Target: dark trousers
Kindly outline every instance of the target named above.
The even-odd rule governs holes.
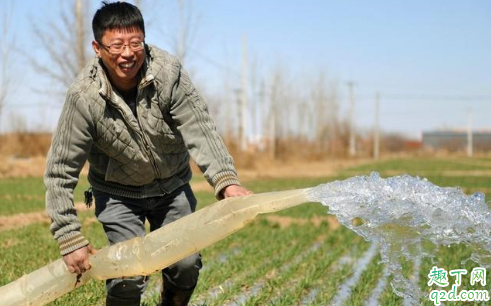
[[[110,245],[136,237],[145,235],[145,219],[149,222],[151,231],[155,230],[195,211],[197,201],[189,185],[187,183],[170,194],[163,196],[139,199],[117,196],[94,190],[94,195],[96,206],[96,217],[102,224]],[[146,278],[141,276],[122,279],[111,279],[106,281],[107,294],[106,305],[111,306],[115,305],[122,306],[139,306],[141,297],[146,287]],[[199,252],[188,257],[162,270],[164,283],[178,290],[189,290],[194,288],[198,282],[199,271],[202,265]]]

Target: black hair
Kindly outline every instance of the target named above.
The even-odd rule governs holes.
[[[109,3],[103,0],[102,7],[96,11],[92,21],[92,27],[95,40],[100,43],[103,35],[106,30],[135,28],[140,29],[145,36],[144,22],[143,17],[139,9],[135,6],[129,3],[123,2],[115,2]]]

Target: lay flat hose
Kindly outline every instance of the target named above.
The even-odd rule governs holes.
[[[160,270],[198,251],[223,239],[242,228],[259,214],[275,212],[308,202],[306,195],[307,189],[285,191],[257,194],[240,197],[229,198],[215,203],[167,225],[143,237],[138,237],[127,241],[103,248],[89,258],[92,268],[79,279],[75,274],[69,272],[62,259],[57,260],[0,288],[0,301],[2,306],[42,306],[84,284],[91,278],[102,280],[112,278],[148,275]]]

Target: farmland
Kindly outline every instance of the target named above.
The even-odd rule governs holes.
[[[377,248],[337,223],[335,218],[327,215],[327,208],[315,203],[309,203],[271,215],[262,216],[239,232],[202,251],[204,265],[193,301],[194,305],[363,305],[369,302],[384,305],[403,305],[403,299],[393,293],[383,266],[379,264],[380,258]],[[0,180],[0,218],[14,220],[32,219],[21,226],[11,226],[0,231],[0,285],[4,285],[58,258],[58,248],[50,234],[48,221],[40,212],[44,207],[44,189],[41,178],[17,178]],[[295,177],[246,180],[244,184],[257,193],[315,186],[319,184],[356,175],[365,175],[375,170],[385,177],[406,173],[423,177],[440,186],[460,186],[467,194],[479,191],[491,194],[491,158],[448,158],[444,159],[422,158],[394,159],[345,168],[332,175],[324,177]],[[460,263],[471,255],[466,248],[460,245],[437,251],[433,262],[427,258],[416,264],[403,261],[403,274],[418,284],[425,294],[434,289],[427,286],[429,272],[434,265],[447,270],[463,268],[469,271],[477,265],[470,261]],[[104,305],[104,283],[97,281],[92,281],[49,305]],[[92,209],[79,211],[84,234],[97,249],[107,244],[101,227],[95,219]],[[155,305],[158,299],[159,280],[153,275],[145,297],[145,305]],[[198,190],[196,194],[200,209],[214,202],[213,194],[206,190]],[[88,185],[86,178],[82,178],[75,196],[75,202],[83,202],[82,195]],[[470,286],[468,276],[464,276],[461,288],[470,289],[486,289],[479,286]],[[195,177],[192,184],[203,184],[203,178]],[[423,305],[433,305],[426,298]]]

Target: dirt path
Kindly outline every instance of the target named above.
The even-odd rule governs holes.
[[[331,230],[335,230],[341,226],[337,218],[331,215],[320,216],[316,216],[309,218],[296,218],[284,216],[274,215],[267,215],[265,218],[270,222],[279,225],[282,229],[289,226],[294,224],[299,225],[311,224],[317,227],[324,222],[326,222]]]
[[[3,231],[23,227],[35,223],[43,223],[50,224],[50,219],[45,211],[38,211],[40,212],[24,213],[7,216],[0,216],[0,232]],[[311,224],[318,227],[323,222],[327,222],[330,229],[334,230],[338,228],[340,225],[338,221],[335,217],[329,215],[323,216],[315,216],[311,218],[296,218],[274,215],[267,215],[265,218],[272,223],[278,224],[282,228],[284,228],[294,224],[300,225]],[[81,202],[75,204],[77,211],[84,211],[93,210],[93,207],[87,208],[85,204]],[[96,217],[89,217],[84,220],[84,227],[96,221]]]
[[[30,177],[41,177],[44,173],[46,162],[46,157],[18,158],[4,156],[0,156],[2,159],[2,163],[0,163],[0,178]]]
[[[359,159],[357,160],[337,160],[310,162],[307,163],[299,161],[293,162],[275,162],[256,169],[238,169],[239,179],[243,182],[251,181],[259,179],[322,177],[332,176],[342,170],[347,168],[372,162],[370,159]],[[0,178],[7,177],[41,176],[43,174],[45,162],[44,158],[34,158],[36,159],[14,160],[0,165]],[[35,223],[49,223],[50,220],[45,211],[40,211],[29,213],[23,213],[7,216],[0,216],[0,231],[18,228]],[[270,221],[278,223],[282,227],[287,226],[293,223],[298,224],[303,224],[309,222],[317,225],[321,222],[326,221],[332,226],[340,226],[336,222],[335,218],[327,216],[310,219],[302,219],[286,218],[272,215],[267,217]],[[491,176],[491,171],[487,169],[479,170],[462,171],[458,170],[444,170],[441,174],[445,176]],[[205,181],[199,181],[191,184],[194,191],[200,191],[213,192],[212,187]],[[87,210],[86,206],[81,202],[76,204],[77,211],[82,211]],[[8,198],[15,197],[27,197],[23,195],[7,195]],[[89,218],[85,222],[95,222],[95,218]],[[483,161],[483,167],[491,164]],[[479,191],[489,193],[488,189]],[[390,170],[386,174],[391,175]]]
[[[369,160],[359,160],[353,161],[345,160],[339,161],[333,160],[328,162],[324,161],[304,163],[299,161],[285,163],[277,162],[254,170],[246,169],[239,169],[238,171],[240,180],[244,182],[260,179],[315,177],[322,177],[334,175],[340,170],[344,168],[369,162]],[[42,157],[37,159],[13,160],[6,164],[3,169],[0,169],[0,178],[5,177],[43,176],[45,161]],[[50,223],[50,219],[44,210],[39,212],[23,213],[7,216],[0,216],[0,231],[8,230],[23,227],[35,223]],[[194,191],[204,191],[213,192],[212,188],[205,180],[191,184]],[[279,222],[280,226],[285,226],[294,222],[312,222],[318,225],[322,220],[315,219],[302,221],[273,218],[271,221]],[[87,209],[84,203],[76,203],[77,211],[85,211]],[[95,222],[95,218],[88,218],[86,222]],[[332,224],[332,220],[325,220]],[[7,197],[15,197],[16,195]]]
[[[261,178],[300,178],[333,176],[340,171],[346,168],[360,165],[372,162],[370,159],[358,159],[356,160],[343,160],[315,161],[308,162],[300,161],[276,162],[253,170],[249,169],[238,169],[239,177],[242,180],[251,180]]]
[[[0,216],[0,231],[3,231],[18,228],[29,225],[35,223],[46,223],[46,224],[50,223],[50,219],[45,211],[39,211],[37,212],[26,213],[22,213],[6,216]],[[84,211],[89,210],[84,203],[80,202],[75,204],[77,211]]]

